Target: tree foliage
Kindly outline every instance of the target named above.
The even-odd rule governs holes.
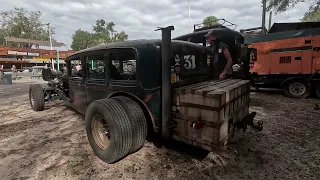
[[[303,22],[314,21],[320,21],[320,9],[315,9],[317,10],[312,11],[314,10],[309,11],[305,13],[303,18],[302,19]]]
[[[203,20],[203,23],[206,28],[207,27],[213,26],[218,24],[218,18],[214,16],[209,16],[207,17]]]
[[[297,4],[303,2],[310,3],[310,11],[315,11],[319,8],[320,4],[320,0],[267,0],[268,4],[268,5],[267,9],[270,10],[272,9],[275,10],[276,13],[279,13],[284,12],[291,8],[292,8]]]
[[[115,23],[111,21],[112,22],[106,22],[106,21],[102,19],[98,19],[93,27],[93,32],[84,31],[80,29],[76,30],[72,37],[72,43],[71,48],[74,50],[79,50],[83,49],[103,43],[107,43],[123,41],[127,39],[128,39],[128,35],[124,32],[123,31],[119,32],[116,32],[114,26],[115,28]]]
[[[0,12],[1,20],[0,40],[4,41],[3,37],[7,36],[12,37],[28,39],[39,40],[45,41],[49,40],[49,36],[48,29],[41,20],[41,15],[43,14],[39,11],[29,11],[24,8],[22,8],[14,7],[14,9],[7,11],[2,11]],[[54,30],[51,26],[51,33],[54,34]],[[13,43],[13,45],[15,44],[17,43]]]
[[[84,31],[80,29],[76,30],[72,37],[72,41],[71,48],[75,50],[79,50],[84,49],[90,46],[93,42],[92,34],[86,31]]]

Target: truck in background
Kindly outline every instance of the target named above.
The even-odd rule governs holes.
[[[268,88],[281,88],[287,96],[297,98],[306,98],[314,91],[319,98],[320,96],[320,22],[300,22],[298,23],[275,23],[269,30],[267,34],[244,35],[244,43],[248,45],[248,47],[257,49],[257,58],[250,58],[250,68],[251,76],[253,79],[253,85],[257,90],[261,87]]]

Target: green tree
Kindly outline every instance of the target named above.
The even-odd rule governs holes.
[[[268,5],[267,9],[270,10],[272,9],[275,10],[276,13],[279,13],[284,12],[293,7],[297,4],[303,2],[309,3],[311,4],[310,9],[310,11],[315,11],[319,8],[320,4],[320,0],[267,0],[268,4]]]
[[[78,50],[76,51],[87,48],[91,46],[92,46],[93,42],[92,34],[86,31],[84,31],[80,29],[79,29],[77,30],[76,30],[72,37],[72,41],[71,48],[74,50]]]
[[[73,41],[71,47],[74,50],[80,50],[89,47],[104,43],[109,43],[123,41],[127,39],[128,39],[128,35],[123,31],[119,32],[119,33],[115,31],[115,23],[111,21],[112,22],[106,22],[106,21],[102,19],[98,19],[93,27],[93,32],[91,33],[86,31],[80,30],[80,29],[75,32],[72,37]]]
[[[93,31],[96,36],[95,35],[95,39],[99,44],[102,43],[108,43],[122,41],[128,39],[128,35],[123,31],[119,32],[119,33],[115,31],[114,26],[115,28],[115,23],[111,21],[112,22],[106,22],[106,21],[102,19],[98,19],[93,27]]]
[[[312,10],[305,13],[303,18],[302,19],[303,22],[312,21],[320,21],[320,9],[315,9],[317,10]]]
[[[14,7],[14,9],[7,11],[2,11],[0,12],[1,20],[0,19],[1,24],[1,28],[2,28],[4,32],[3,34],[6,36],[29,39],[47,41],[49,40],[48,28],[47,27],[41,20],[41,15],[43,14],[39,11],[29,11],[24,8],[22,8]],[[54,30],[51,26],[51,33],[54,34]],[[13,45],[17,43],[12,43]]]
[[[4,29],[0,29],[0,45],[3,45],[5,41],[4,37],[6,37],[6,33]]]
[[[203,21],[204,26],[207,27],[213,26],[219,24],[218,22],[218,18],[214,16],[210,16],[206,17]]]

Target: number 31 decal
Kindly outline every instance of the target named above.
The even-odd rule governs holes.
[[[188,56],[184,56],[185,63],[184,66],[186,69],[194,69],[196,68],[195,57],[196,56],[190,55],[186,55]]]

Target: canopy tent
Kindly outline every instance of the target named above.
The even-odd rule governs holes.
[[[11,37],[6,37],[4,38],[6,42],[10,42],[25,43],[29,43],[36,44],[40,46],[50,46],[50,42],[48,41],[44,41],[36,40],[26,39]],[[58,47],[67,46],[62,42],[58,42],[52,41],[52,46],[54,47]]]

